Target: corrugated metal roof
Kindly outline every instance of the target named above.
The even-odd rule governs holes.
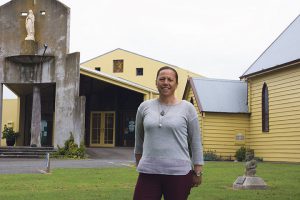
[[[248,113],[247,98],[247,83],[243,82],[244,81],[232,80],[212,79],[206,78],[191,78],[191,83],[195,94],[198,98],[202,107],[202,111],[209,112],[214,112],[235,113]]]
[[[247,70],[242,76],[243,77],[264,70],[271,68],[300,59],[300,49],[299,51],[300,43],[300,14],[281,34],[260,56]]]

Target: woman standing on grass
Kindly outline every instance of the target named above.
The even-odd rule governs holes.
[[[175,91],[178,85],[178,75],[175,69],[165,66],[158,70],[156,78],[156,85],[159,92],[159,98],[146,101],[139,106],[136,117],[136,122],[135,153],[137,169],[139,175],[135,189],[134,196],[134,200],[160,200],[163,194],[165,200],[186,200],[192,187],[196,187],[202,183],[202,176],[203,154],[201,140],[201,134],[196,110],[192,104],[186,101],[175,98]],[[189,146],[191,151],[192,156],[190,159],[189,150]]]

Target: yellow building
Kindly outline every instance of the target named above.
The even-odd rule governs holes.
[[[202,132],[202,140],[204,151],[212,151],[216,154],[224,159],[233,160],[236,150],[245,144],[245,138],[249,131],[249,114],[247,106],[247,85],[245,82],[230,80],[226,80],[202,78],[189,78],[184,94],[183,99],[190,101],[197,109],[199,118],[199,122]]]
[[[153,59],[144,56],[125,50],[119,48],[82,63],[81,64],[82,66],[87,67],[91,69],[96,70],[115,76],[119,77],[152,89],[156,91],[155,80],[157,71],[159,68],[167,65],[176,69],[178,73],[179,78],[179,82],[178,87],[176,91],[176,96],[181,99],[182,97],[187,80],[188,77],[194,77],[199,75],[179,67],[172,65]]]
[[[199,121],[202,128],[202,138],[205,151],[211,150],[224,157],[231,157],[240,146],[245,146],[255,150],[255,156],[267,161],[300,162],[300,53],[299,49],[300,39],[300,15],[287,28],[262,54],[246,71],[241,77],[242,81],[229,81],[213,79],[194,78],[190,78],[187,84],[183,98],[192,102],[199,112]]]
[[[256,156],[261,157],[268,161],[277,161],[300,162],[300,71],[300,53],[299,49],[300,39],[300,16],[298,16],[286,29],[261,55],[249,68],[241,77],[248,82],[248,92],[249,110],[251,113],[249,126],[250,130],[247,140],[247,145],[254,149]]]

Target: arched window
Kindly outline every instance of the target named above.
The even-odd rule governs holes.
[[[269,101],[268,88],[266,83],[263,84],[262,93],[262,131],[265,132],[269,132]]]

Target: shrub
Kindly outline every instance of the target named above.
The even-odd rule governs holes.
[[[249,147],[247,147],[247,148],[243,146],[241,147],[236,151],[235,156],[237,161],[249,161],[253,159],[255,159],[256,161],[255,156],[254,149],[252,149]]]
[[[58,151],[52,154],[53,157],[62,157],[71,158],[80,159],[85,158],[85,149],[84,145],[81,144],[80,147],[74,142],[74,138],[72,133],[70,133],[70,138],[64,142],[64,147],[62,147],[58,146]]]
[[[241,147],[236,151],[235,156],[237,161],[245,161],[246,155],[246,148],[243,146]]]
[[[218,161],[222,159],[216,154],[216,151],[208,150],[203,152],[204,161]]]

